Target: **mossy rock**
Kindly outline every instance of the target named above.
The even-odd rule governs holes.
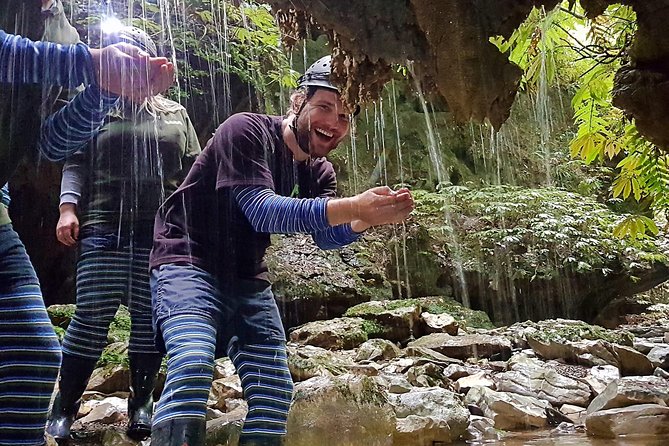
[[[426,312],[434,314],[441,314],[445,313],[449,314],[455,318],[461,326],[472,328],[478,328],[489,329],[494,328],[494,326],[485,312],[470,309],[463,306],[452,298],[435,296],[430,297],[367,302],[357,305],[349,309],[345,314],[346,317],[352,317],[371,318],[386,311],[390,311],[401,308],[416,307],[420,308],[419,313]]]
[[[52,324],[57,328],[64,331],[68,326],[74,315],[76,308],[75,304],[58,304],[56,305],[52,305],[47,308],[47,312]]]
[[[121,305],[116,313],[112,322],[111,322],[108,334],[108,343],[125,342],[129,341],[131,326],[131,320],[129,311],[125,305]]]
[[[533,328],[526,336],[533,338],[544,343],[552,342],[556,343],[575,342],[583,340],[603,340],[615,344],[629,346],[633,345],[634,336],[626,331],[610,330],[597,325],[593,325],[580,321],[566,320],[559,319],[555,320],[548,320],[537,322],[530,321],[514,325],[509,328],[513,331],[514,327],[523,328]]]

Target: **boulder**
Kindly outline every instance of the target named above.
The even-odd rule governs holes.
[[[664,344],[662,345],[658,345],[654,347],[649,351],[647,355],[648,359],[652,362],[653,366],[661,368],[665,370],[669,370],[669,345]]]
[[[591,403],[587,409],[588,414],[595,412],[613,408],[619,408],[633,405],[646,404],[657,404],[666,406],[669,405],[669,381],[663,378],[652,376],[646,376],[644,377],[624,377],[610,383]]]
[[[290,340],[297,343],[305,345],[311,345],[332,350],[352,349],[357,347],[369,339],[370,335],[376,335],[377,338],[380,333],[381,327],[372,322],[361,318],[353,317],[344,317],[323,321],[318,321],[310,322],[294,329],[290,334]]]
[[[287,343],[288,363],[288,367],[295,382],[303,381],[316,376],[334,376],[346,373],[354,364],[352,360],[342,355],[323,348],[308,345],[304,346],[292,343]]]
[[[296,384],[293,401],[289,415],[287,428],[288,432],[285,443],[292,446],[311,446],[315,445],[342,446],[361,444],[376,446],[392,446],[395,429],[395,414],[393,408],[389,403],[383,386],[377,378],[349,375],[343,375],[336,377],[315,377]]]
[[[452,392],[438,387],[434,388],[416,389],[410,392],[392,396],[390,400],[393,405],[397,417],[394,438],[394,445],[431,446],[439,442],[449,443],[458,439],[466,430],[469,423],[469,412],[458,397]]]
[[[389,341],[384,339],[370,339],[361,345],[355,358],[356,361],[374,361],[391,359],[400,356],[401,352],[399,348],[396,345]]]
[[[547,418],[545,412],[547,408],[551,407],[548,402],[531,397],[505,392],[499,392],[483,387],[474,387],[467,394],[464,400],[465,404],[473,404],[481,409],[485,417],[493,419],[495,424],[495,428],[506,430],[517,430],[535,427],[547,427]]]
[[[509,361],[511,370],[497,375],[497,390],[503,392],[510,392],[533,397],[548,401],[554,405],[570,404],[585,406],[591,401],[591,389],[586,383],[560,374],[554,369],[546,366],[541,361],[520,355],[513,358]]]
[[[377,335],[393,342],[405,342],[414,336],[414,332],[420,317],[420,307],[416,301],[411,300],[398,300],[372,301],[357,305],[347,310],[344,316],[349,317],[359,317],[373,322],[381,328]]]
[[[453,336],[443,333],[436,333],[422,337],[415,341],[409,342],[408,347],[424,347],[429,348],[449,357],[460,359],[475,358],[490,358],[497,357],[505,359],[511,357],[511,343],[506,338],[481,334],[468,334],[457,336]]]
[[[585,424],[589,436],[611,438],[632,436],[640,441],[645,437],[650,441],[655,440],[660,436],[669,435],[669,406],[655,404],[641,404],[608,409],[590,413],[586,418]]]
[[[428,312],[423,312],[420,316],[421,320],[423,323],[423,332],[427,334],[436,333],[446,333],[452,335],[457,335],[459,326],[454,317],[446,313],[436,315]]]

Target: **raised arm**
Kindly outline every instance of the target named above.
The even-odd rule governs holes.
[[[125,43],[119,43],[100,49],[89,49],[85,44],[63,45],[47,42],[35,42],[17,35],[8,34],[0,29],[0,82],[62,86],[71,89],[81,86],[96,85],[107,93],[126,97],[139,102],[147,97],[164,91],[174,82],[174,67],[165,57],[152,57],[138,48]]]
[[[396,192],[386,187],[375,188],[358,195],[344,199],[316,198],[291,198],[278,195],[268,188],[257,186],[237,186],[231,190],[241,210],[256,231],[271,233],[311,233],[320,248],[329,249],[342,247],[358,239],[359,233],[374,225],[389,224],[403,221],[413,209],[413,200],[408,190],[403,189]]]
[[[0,29],[0,82],[5,83],[39,84],[61,86],[72,89],[80,85],[88,85],[94,82],[96,75],[93,66],[93,60],[87,46],[82,43],[71,45],[63,45],[47,42],[35,42],[17,35],[8,34]]]

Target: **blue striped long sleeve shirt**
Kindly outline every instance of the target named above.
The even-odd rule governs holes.
[[[85,44],[63,45],[47,42],[35,42],[17,35],[12,35],[0,30],[0,82],[60,86],[72,89],[82,85],[88,88],[79,94],[66,106],[46,119],[42,126],[39,148],[42,154],[51,161],[61,160],[75,152],[94,136],[104,121],[105,117],[117,102],[118,96],[103,92],[94,84],[95,76],[91,54]]]
[[[257,186],[239,186],[233,188],[233,195],[240,208],[254,229],[259,232],[274,233],[310,233],[316,244],[322,249],[338,249],[355,241],[362,235],[353,231],[350,224],[330,226],[327,220],[326,209],[328,198],[319,198],[303,199],[286,197],[276,194],[269,188]]]
[[[70,89],[74,89],[80,85],[88,85],[94,83],[95,75],[91,55],[86,45],[82,43],[71,45],[64,45],[47,42],[35,42],[17,35],[8,34],[0,29],[0,82],[7,83],[34,84],[60,86]]]

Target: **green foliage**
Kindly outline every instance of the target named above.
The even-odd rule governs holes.
[[[640,269],[647,268],[654,262],[666,262],[667,258],[657,240],[650,236],[623,241],[614,234],[619,217],[602,204],[580,195],[555,189],[526,189],[508,186],[499,186],[473,190],[458,188],[446,189],[440,193],[413,191],[418,204],[414,215],[428,226],[434,244],[442,244],[445,251],[453,252],[455,242],[464,260],[464,269],[488,272],[497,270],[501,263],[512,275],[513,279],[548,279],[565,272],[585,273],[596,272],[607,275],[613,272],[632,274]],[[443,218],[449,212],[451,219]]]
[[[238,3],[221,0],[170,0],[159,5],[137,0],[131,0],[131,8],[118,8],[114,11],[118,18],[127,21],[129,16],[132,24],[145,30],[176,62],[180,84],[170,93],[176,97],[202,97],[223,102],[228,100],[229,92],[217,90],[229,88],[229,81],[222,81],[226,75],[233,74],[253,87],[268,111],[273,110],[281,89],[295,87],[298,74],[292,70],[287,56],[280,46],[280,33],[269,6],[253,0]],[[100,5],[81,2],[75,22],[93,44],[97,44],[98,26],[107,9]]]
[[[508,54],[509,60],[519,66],[524,72],[521,82],[521,88],[535,89],[543,77],[547,82],[552,83],[562,77],[561,82],[573,80],[573,72],[564,69],[569,67],[573,55],[565,50],[565,29],[571,29],[578,23],[578,19],[572,14],[558,8],[547,12],[542,9],[535,8],[517,30],[507,39],[500,37],[491,38],[491,42],[497,46],[501,52]]]
[[[616,176],[611,187],[611,195],[643,202],[642,211],[650,208],[656,215],[665,214],[669,206],[668,171],[666,155],[640,136],[633,122],[626,119],[622,111],[612,105],[612,90],[615,74],[627,61],[626,56],[636,29],[636,16],[631,7],[618,5],[610,6],[606,12],[593,20],[586,20],[580,7],[564,2],[558,8],[547,13],[535,10],[521,27],[506,41],[498,38],[494,41],[503,52],[508,52],[510,60],[518,64],[524,71],[523,84],[531,87],[539,82],[537,65],[541,63],[549,82],[559,83],[554,71],[561,61],[569,60],[564,66],[579,73],[571,81],[575,88],[572,104],[577,132],[570,144],[571,156],[588,164],[616,162]],[[643,214],[623,218],[615,232],[615,236],[639,238],[648,232],[657,233],[656,223]],[[561,81],[569,80],[563,75]]]

